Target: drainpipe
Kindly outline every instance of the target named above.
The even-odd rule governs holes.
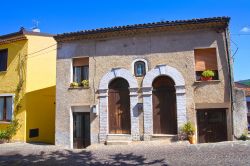
[[[231,54],[229,50],[230,46],[229,44],[230,40],[229,30],[228,27],[226,27],[224,32],[226,43],[225,41],[226,46],[227,60],[228,65],[229,79],[230,93],[231,109],[231,118],[232,134],[234,140],[234,127],[233,118],[234,104],[234,100],[233,96],[234,92],[233,89],[234,91],[233,87],[234,83],[233,81],[234,81],[232,74],[233,76],[232,67]]]

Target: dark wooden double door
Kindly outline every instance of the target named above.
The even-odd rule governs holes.
[[[73,112],[73,148],[80,149],[80,148],[84,148],[90,145],[90,113],[80,112]]]
[[[124,79],[122,78],[118,78],[114,80],[109,84],[109,94],[108,92],[109,97],[108,98],[109,102],[108,106],[109,110],[108,114],[109,120],[109,133],[112,134],[130,134],[131,130],[130,113],[130,105],[129,86],[128,82]]]
[[[197,110],[197,114],[198,130],[198,142],[201,143],[215,142],[226,141],[227,139],[226,111],[225,109],[205,109],[203,110]]]
[[[153,92],[152,96],[153,104],[153,133],[156,134],[177,134],[177,123],[176,102],[176,93],[174,83],[172,79],[166,76],[161,76],[157,78],[156,78],[153,83]]]

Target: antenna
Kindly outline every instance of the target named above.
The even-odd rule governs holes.
[[[36,20],[32,20],[32,21],[34,25],[33,29],[34,28],[38,28],[38,26],[40,22],[41,21]]]
[[[36,20],[32,20],[32,21],[34,25],[32,29],[33,32],[40,32],[40,30],[38,26],[40,22],[41,21]]]

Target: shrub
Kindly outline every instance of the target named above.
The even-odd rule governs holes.
[[[187,136],[191,136],[195,134],[195,129],[194,125],[190,122],[186,122],[188,123],[185,123],[181,130],[183,130],[181,131],[187,135]]]
[[[8,137],[7,134],[6,130],[0,130],[0,140],[7,140]]]
[[[89,80],[83,80],[82,83],[83,86],[85,87],[89,87]]]
[[[76,82],[72,82],[70,85],[70,87],[78,87],[80,85]]]
[[[16,133],[20,127],[18,120],[13,120],[9,126],[8,124],[8,127],[4,130],[0,131],[0,140],[4,140],[9,141]]]
[[[248,135],[247,133],[243,133],[238,139],[239,140],[243,140],[244,141],[249,140]]]
[[[206,70],[202,72],[202,76],[205,77],[214,77],[214,75],[215,75],[213,71],[209,70]]]

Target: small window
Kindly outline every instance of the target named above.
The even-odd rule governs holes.
[[[2,71],[6,71],[7,70],[7,66],[8,54],[8,50],[6,49],[2,50],[0,50],[0,73]]]
[[[212,80],[217,80],[219,79],[218,75],[217,58],[216,52],[216,48],[206,48],[204,49],[195,49],[194,52],[195,58],[195,62],[196,80],[198,81],[202,80],[202,73],[207,70],[209,70],[213,71],[214,75],[212,78]]]
[[[30,129],[29,132],[29,138],[38,137],[39,135],[39,129],[37,128],[35,129]]]
[[[0,121],[11,121],[12,119],[12,111],[13,113],[12,107],[12,103],[13,101],[12,96],[0,96]]]
[[[80,83],[84,80],[89,80],[89,58],[77,58],[73,59],[73,81],[79,83]]]
[[[138,61],[134,63],[134,70],[135,76],[140,77],[145,75],[146,73],[146,71],[145,62],[141,61]]]

